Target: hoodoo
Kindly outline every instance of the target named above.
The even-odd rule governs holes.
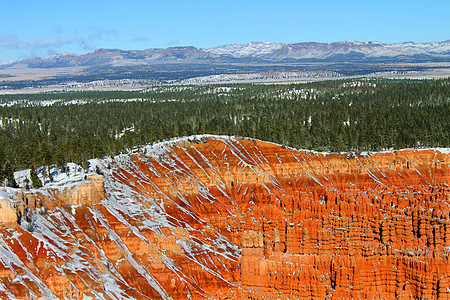
[[[274,144],[250,139],[218,136],[195,136],[147,146],[144,153],[125,155],[91,161],[103,175],[89,175],[65,188],[50,186],[37,190],[1,194],[0,269],[0,299],[91,299],[188,299],[343,299],[450,299],[450,185],[450,155],[445,150],[412,150],[359,154],[326,154],[297,150]]]

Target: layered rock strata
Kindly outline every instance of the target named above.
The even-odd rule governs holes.
[[[148,146],[143,154],[126,155],[96,161],[104,177],[94,177],[66,190],[44,189],[15,199],[16,209],[22,204],[28,219],[14,225],[12,214],[6,207],[0,242],[0,298],[43,298],[170,299],[202,298],[215,299],[350,299],[450,299],[450,201],[449,172],[450,156],[437,150],[411,150],[361,155],[315,153],[295,150],[269,143],[247,139],[203,136]]]

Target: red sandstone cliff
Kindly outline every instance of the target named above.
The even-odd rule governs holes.
[[[414,151],[409,150],[360,156],[331,154],[327,155],[298,151],[268,143],[246,139],[204,137],[156,145],[145,154],[125,155],[98,161],[104,177],[92,177],[66,190],[47,189],[30,194],[20,192],[9,209],[6,202],[0,239],[0,298],[81,298],[88,296],[95,298],[176,299],[197,298],[234,299],[350,299],[428,299],[450,299],[450,293],[450,201],[449,172],[450,156],[433,150]],[[20,226],[15,221],[20,212],[22,218]]]

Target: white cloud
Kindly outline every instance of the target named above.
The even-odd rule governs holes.
[[[19,45],[22,43],[16,35],[10,34],[6,34],[1,36],[0,37],[0,47],[7,48],[19,48]]]
[[[112,29],[104,29],[97,27],[88,27],[90,28],[85,28],[72,36],[58,36],[53,38],[43,37],[37,37],[30,39],[22,39],[18,36],[10,33],[2,35],[0,35],[0,52],[2,52],[2,62],[27,58],[50,55],[63,52],[76,52],[80,50],[91,51],[98,47],[99,41],[114,38],[120,33]],[[54,29],[58,35],[64,31],[59,28]]]
[[[6,34],[0,37],[0,47],[14,49],[39,48],[43,48],[58,47],[66,44],[70,44],[75,42],[79,42],[83,41],[83,37],[79,36],[70,38],[63,38],[65,37],[57,38],[36,38],[28,40],[23,40],[19,39],[16,35],[10,34]]]
[[[93,48],[88,45],[92,42],[99,40],[107,36],[113,36],[118,35],[117,31],[112,29],[108,30],[101,29],[95,28],[90,28],[88,33],[85,37],[80,35],[72,37],[61,37],[53,38],[37,37],[32,39],[26,40],[20,39],[17,35],[11,34],[5,34],[0,37],[0,47],[5,48],[13,49],[40,48],[56,48],[61,46],[75,43],[79,45],[83,48]]]

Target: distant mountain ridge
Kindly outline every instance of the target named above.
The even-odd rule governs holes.
[[[325,59],[340,55],[347,55],[351,53],[359,53],[367,57],[389,57],[419,55],[442,56],[450,56],[450,40],[441,42],[421,43],[407,42],[390,44],[373,41],[367,42],[350,41],[327,43],[309,42],[288,44],[284,43],[256,42],[240,45],[227,45],[217,47],[205,50],[215,54],[236,57],[260,57],[268,59]]]
[[[189,46],[187,47],[172,47],[164,49],[131,50],[109,49],[98,49],[90,53],[80,55],[67,53],[59,54],[47,57],[40,57],[22,60],[9,65],[26,65],[32,68],[52,68],[63,67],[86,66],[93,66],[106,64],[119,65],[130,65],[142,63],[154,62],[178,61],[183,60],[187,61],[204,60],[202,61],[213,60],[217,55]]]
[[[81,55],[66,53],[50,56],[22,60],[11,64],[0,66],[0,68],[7,68],[13,66],[20,66],[34,68],[53,68],[83,66],[95,66],[104,65],[121,66],[145,64],[182,62],[193,63],[217,63],[244,62],[253,63],[289,61],[363,61],[372,60],[419,61],[450,61],[450,40],[441,42],[419,43],[410,42],[398,43],[364,42],[352,41],[325,43],[311,42],[297,43],[253,42],[245,44],[233,44],[204,49],[191,46],[181,47],[171,47],[163,49],[130,50],[110,49],[98,49],[93,52]]]

